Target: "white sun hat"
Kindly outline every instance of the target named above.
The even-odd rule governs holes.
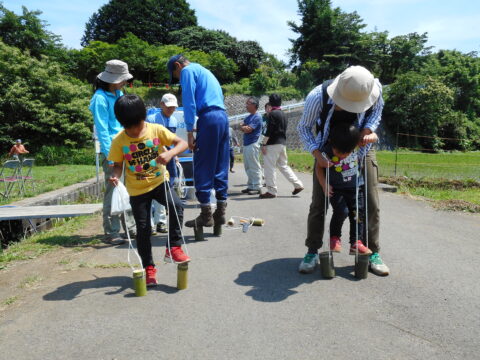
[[[380,88],[376,85],[374,77],[367,69],[361,66],[351,66],[339,75],[335,79],[327,88],[327,93],[333,100],[336,105],[349,112],[356,113],[361,113],[365,111],[369,108],[376,102],[380,95]]]
[[[99,79],[107,83],[115,84],[132,79],[134,77],[129,72],[127,63],[120,60],[114,60],[110,60],[106,62],[106,66],[104,71],[98,75],[98,79]]]

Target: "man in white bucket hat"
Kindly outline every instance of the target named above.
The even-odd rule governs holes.
[[[127,63],[120,60],[111,60],[106,62],[105,70],[98,75],[95,81],[95,92],[91,100],[89,108],[93,115],[94,119],[94,127],[97,138],[100,144],[100,161],[102,165],[105,177],[105,191],[103,205],[103,223],[105,242],[115,245],[125,242],[125,239],[119,235],[121,223],[125,231],[129,231],[132,236],[136,233],[136,229],[134,219],[130,212],[127,212],[127,216],[124,220],[122,216],[110,214],[112,197],[114,186],[107,180],[110,178],[113,168],[113,164],[109,164],[107,160],[112,140],[117,133],[123,129],[116,117],[114,113],[114,105],[117,99],[124,95],[121,90],[125,85],[127,81],[134,77],[129,72]]]
[[[332,166],[332,163],[324,159],[319,149],[325,145],[328,139],[330,129],[341,123],[353,124],[361,130],[360,158],[366,155],[367,170],[368,238],[368,245],[372,252],[370,259],[370,270],[378,275],[385,276],[389,274],[389,270],[379,255],[379,205],[377,185],[378,167],[374,150],[372,146],[378,137],[374,134],[380,122],[383,108],[382,87],[379,81],[368,70],[361,66],[351,66],[333,80],[328,80],[311,91],[307,96],[303,115],[298,125],[297,129],[306,149],[314,155],[315,163],[325,168]],[[314,171],[313,178],[313,192],[307,224],[307,237],[305,243],[308,250],[299,267],[299,271],[303,273],[309,273],[313,271],[318,263],[318,251],[322,246],[323,242],[325,207],[325,196]],[[332,237],[331,241],[339,241]]]

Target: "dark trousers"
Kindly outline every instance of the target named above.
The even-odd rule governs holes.
[[[229,164],[229,131],[228,118],[224,109],[214,108],[200,112],[197,124],[196,147],[194,153],[194,179],[197,199],[200,203],[205,205],[210,203],[210,198],[211,190],[215,189],[217,200],[224,201],[227,199]]]
[[[232,148],[229,149],[230,163],[230,170],[232,170],[234,165],[234,149]]]
[[[379,226],[380,216],[378,192],[377,188],[378,184],[378,164],[376,160],[376,155],[373,148],[367,154],[367,193],[368,217],[368,243],[369,247],[372,252],[379,252],[380,248],[379,243]],[[313,181],[312,200],[310,206],[307,222],[307,237],[304,244],[310,249],[320,249],[323,243],[324,227],[324,219],[325,197],[322,188],[317,179],[314,171],[313,174]]]
[[[364,230],[365,232],[365,217],[364,194],[363,186],[360,185],[358,195],[358,215],[357,217],[356,188],[334,189],[333,195],[330,199],[330,203],[333,211],[330,223],[330,237],[334,236],[341,237],[341,232],[344,221],[348,216],[350,224],[350,244],[352,244],[358,240],[363,240],[365,237]],[[358,237],[357,234],[357,221],[358,223]]]
[[[170,246],[181,246],[181,229],[183,222],[183,206],[180,200],[174,191],[169,192],[164,183],[162,183],[150,192],[136,196],[130,196],[130,202],[137,229],[137,234],[136,238],[138,251],[142,260],[142,264],[144,268],[150,265],[155,265],[153,261],[151,243],[150,239],[152,230],[150,217],[152,200],[156,200],[168,209]]]

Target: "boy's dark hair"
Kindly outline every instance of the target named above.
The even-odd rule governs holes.
[[[267,106],[271,106],[272,105],[268,102],[264,105],[265,109]]]
[[[116,100],[114,107],[114,112],[116,117],[120,123],[124,128],[129,128],[138,124],[142,121],[146,119],[146,108],[144,103],[142,99],[138,96],[132,94],[123,96]]]
[[[271,94],[269,97],[269,102],[272,107],[277,107],[281,106],[282,100],[281,101],[281,96],[278,94]]]
[[[360,131],[356,126],[348,124],[338,124],[330,129],[329,139],[331,146],[339,152],[344,154],[351,153],[355,148],[358,144],[360,140]]]

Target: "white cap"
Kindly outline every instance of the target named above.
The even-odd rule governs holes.
[[[178,107],[178,104],[177,99],[174,94],[167,93],[165,94],[164,94],[161,100],[161,102],[165,104],[165,106],[169,107],[173,106]]]

